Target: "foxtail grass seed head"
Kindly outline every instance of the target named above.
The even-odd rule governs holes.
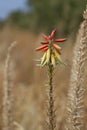
[[[41,59],[40,67],[41,65],[42,67],[46,65],[49,65],[47,66],[52,65],[54,67],[59,63],[63,63],[61,57],[61,48],[57,43],[63,42],[66,41],[66,38],[60,39],[56,39],[55,41],[54,36],[56,33],[56,29],[54,29],[49,36],[47,36],[44,34],[42,34],[42,36],[45,41],[41,42],[42,46],[41,46],[37,48],[36,47],[36,51],[40,51],[44,53]]]
[[[14,118],[14,109],[13,111],[14,105],[14,95],[13,91],[14,83],[13,77],[14,79],[14,63],[12,57],[13,49],[16,47],[17,43],[16,41],[12,43],[8,48],[8,52],[6,56],[4,71],[4,75],[3,86],[3,97],[2,101],[3,99],[2,104],[3,102],[2,107],[2,130],[14,130],[13,122]]]
[[[66,130],[85,130],[85,125],[84,121],[85,115],[84,98],[85,94],[85,86],[84,82],[85,76],[86,57],[87,57],[87,8],[86,11],[85,10],[83,16],[84,20],[81,25],[80,28],[77,38],[76,44],[74,49],[74,53],[73,62],[71,73],[70,86],[68,94],[67,109],[66,127]]]

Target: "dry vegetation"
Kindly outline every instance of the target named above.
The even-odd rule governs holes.
[[[16,129],[18,125],[21,128],[17,130],[21,130],[22,125],[24,129],[25,130],[40,130],[44,129],[44,122],[46,118],[46,98],[47,100],[46,93],[46,86],[43,84],[46,83],[47,78],[46,73],[46,69],[40,69],[42,68],[36,66],[36,62],[34,60],[40,57],[39,54],[35,54],[35,49],[37,45],[40,41],[40,36],[37,36],[27,31],[17,30],[9,27],[9,25],[6,25],[0,32],[0,91],[0,102],[1,100],[0,107],[1,114],[2,110],[2,86],[3,78],[4,64],[7,52],[8,47],[13,41],[17,41],[18,42],[17,46],[16,46],[12,56],[15,64],[14,70],[15,72],[14,94],[15,98],[14,110],[15,120],[18,123],[14,123]],[[62,130],[62,127],[65,120],[64,118],[64,114],[66,105],[66,100],[68,88],[69,87],[70,73],[72,62],[73,48],[75,44],[71,41],[73,40],[69,40],[63,44],[62,56],[65,61],[67,65],[65,66],[57,66],[55,72],[56,72],[55,77],[55,92],[56,102],[55,100],[57,122],[57,129]],[[85,94],[85,109],[87,115],[87,101],[86,103],[87,94]],[[2,124],[2,118],[0,115],[0,127]],[[87,71],[85,69],[85,75],[87,75]],[[87,80],[85,80],[85,87],[87,83]],[[85,116],[85,121],[87,120],[87,116]]]

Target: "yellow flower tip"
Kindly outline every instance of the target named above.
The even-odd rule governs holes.
[[[46,52],[45,52],[41,60],[41,66],[43,67],[46,63],[46,54],[47,56]]]
[[[59,53],[58,53],[55,49],[54,54],[57,64],[59,61],[59,63],[63,63],[63,62]]]
[[[50,62],[50,58],[51,52],[49,48],[47,51],[47,55],[46,60],[48,64]]]
[[[51,58],[51,62],[54,68],[56,65],[56,60],[54,55],[52,53]]]

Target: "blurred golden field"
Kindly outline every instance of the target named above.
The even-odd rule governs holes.
[[[20,30],[13,28],[12,28],[8,25],[7,25],[2,29],[0,31],[0,91],[0,102],[1,100],[0,107],[0,114],[2,111],[2,96],[3,78],[4,64],[7,53],[8,46],[14,41],[17,41],[17,44],[13,52],[14,68],[15,75],[14,82],[14,93],[15,99],[14,110],[15,122],[19,123],[24,129],[25,130],[43,130],[44,128],[44,121],[46,121],[47,117],[47,103],[46,105],[47,97],[47,91],[48,89],[45,84],[46,84],[47,80],[47,73],[46,68],[41,68],[35,65],[38,63],[34,60],[41,57],[41,53],[39,53],[35,52],[35,48],[38,47],[41,39],[40,35],[33,34],[32,32],[24,30]],[[66,42],[61,44],[62,48],[62,58],[65,63],[66,63],[66,67],[61,65],[56,67],[55,72],[55,76],[54,80],[55,90],[54,89],[55,97],[55,106],[56,110],[57,126],[58,130],[62,130],[64,122],[67,97],[67,94],[69,86],[71,68],[72,64],[73,50],[75,43],[72,39],[71,37],[68,37]],[[87,100],[86,102],[87,97],[85,93],[85,110],[87,115]],[[2,116],[0,116],[0,125],[2,125]],[[87,79],[85,79],[85,88],[87,83]],[[87,70],[85,69],[86,78],[87,76]],[[87,116],[85,116],[85,120],[87,121]]]

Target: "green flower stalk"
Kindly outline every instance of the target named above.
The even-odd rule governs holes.
[[[65,37],[64,39],[58,39],[54,40],[54,36],[56,33],[56,29],[54,29],[49,36],[47,36],[44,34],[42,34],[42,38],[43,37],[45,41],[41,42],[42,46],[37,48],[36,47],[36,51],[40,51],[44,53],[41,59],[41,61],[40,66],[42,67],[47,66],[48,68],[48,78],[49,92],[48,96],[49,100],[48,98],[49,102],[48,100],[49,105],[48,110],[48,122],[49,130],[55,130],[56,126],[55,113],[54,100],[54,96],[53,89],[54,91],[53,80],[54,70],[57,64],[61,63],[61,64],[63,63],[61,57],[61,48],[58,44],[57,46],[57,43],[66,41]]]
[[[48,109],[48,113],[49,123],[48,121],[49,130],[55,130],[56,126],[56,121],[55,117],[56,119],[55,113],[54,100],[54,96],[53,89],[54,91],[53,80],[53,72],[54,70],[53,65],[49,65],[48,68],[48,73],[49,71],[48,75],[49,79],[49,84],[48,82],[49,86],[49,92],[48,99],[49,99],[48,103],[49,103]]]

